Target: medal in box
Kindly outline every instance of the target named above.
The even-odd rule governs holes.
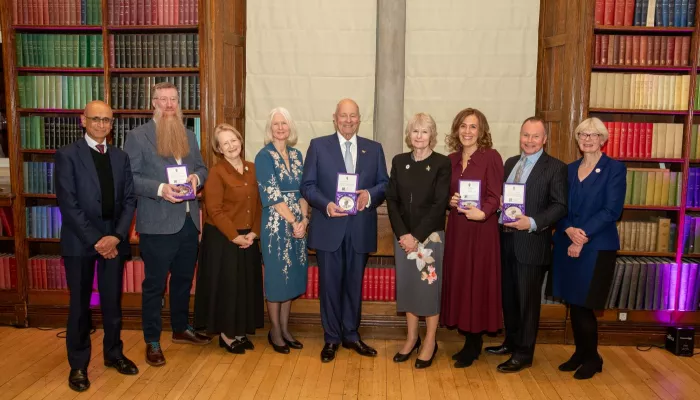
[[[481,203],[480,204],[481,184],[481,180],[459,180],[459,192],[460,198],[458,206],[462,209],[465,209],[470,206],[480,209]]]
[[[503,212],[502,219],[504,223],[513,222],[517,221],[517,217],[525,214],[525,184],[509,183],[505,183],[503,193]]]
[[[358,174],[353,174],[339,173],[338,176],[337,186],[335,202],[344,212],[350,215],[354,215],[357,214],[357,192]]]
[[[187,180],[188,176],[187,165],[173,165],[166,167],[166,174],[168,178],[168,183],[177,187],[177,192],[174,196],[175,198],[183,200],[191,200],[195,199],[195,194],[194,189],[191,184]]]

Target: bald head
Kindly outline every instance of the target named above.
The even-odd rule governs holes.
[[[356,102],[351,99],[347,98],[341,100],[337,105],[336,110],[333,116],[334,118],[334,124],[337,132],[343,136],[346,140],[350,140],[358,131],[360,123],[360,117],[359,108]]]
[[[87,104],[81,117],[81,121],[86,130],[87,135],[98,143],[103,143],[110,132],[112,127],[113,114],[112,110],[108,104],[100,100],[94,100]]]

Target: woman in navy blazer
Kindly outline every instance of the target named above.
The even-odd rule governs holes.
[[[574,133],[583,157],[568,165],[568,184],[569,188],[568,215],[559,221],[554,238],[554,257],[552,271],[553,295],[566,301],[570,306],[571,321],[576,349],[572,357],[558,368],[563,371],[575,371],[575,379],[589,379],[597,372],[601,372],[603,361],[597,351],[597,321],[593,310],[603,308],[612,281],[619,240],[616,224],[622,213],[626,188],[626,168],[623,163],[613,160],[601,152],[602,145],[608,140],[609,134],[603,123],[598,118],[589,118],[579,124]]]

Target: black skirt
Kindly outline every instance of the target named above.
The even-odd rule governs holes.
[[[264,323],[262,276],[262,264],[258,241],[247,249],[243,249],[229,240],[213,225],[205,224],[203,229],[195,297],[195,327],[211,334],[223,333],[230,338],[247,334],[254,334],[257,328],[262,328]],[[239,231],[239,234],[245,234],[250,231]]]

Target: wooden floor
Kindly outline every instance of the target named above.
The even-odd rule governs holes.
[[[86,392],[78,395],[67,387],[68,366],[64,340],[56,337],[57,330],[20,329],[0,327],[0,399],[48,399],[53,400],[73,398],[156,399],[350,399],[358,398],[405,399],[679,399],[700,399],[700,356],[693,358],[676,357],[661,349],[641,353],[633,347],[600,347],[605,364],[603,373],[588,381],[575,381],[571,374],[558,371],[557,366],[571,355],[574,347],[561,345],[538,345],[533,367],[517,374],[502,374],[495,371],[496,365],[507,358],[483,355],[471,368],[454,369],[449,356],[461,347],[458,342],[441,342],[436,364],[425,370],[415,370],[410,362],[396,364],[391,360],[400,343],[393,340],[366,339],[380,354],[375,358],[365,358],[341,348],[334,363],[322,364],[318,356],[323,344],[321,336],[303,338],[305,348],[285,356],[274,352],[267,344],[264,332],[251,338],[257,349],[244,355],[234,356],[219,348],[216,342],[204,347],[171,344],[168,333],[164,332],[162,344],[168,363],[159,369],[145,364],[143,339],[141,331],[124,331],[122,335],[126,355],[138,364],[140,375],[124,376],[103,366],[101,346],[103,332],[99,330],[92,335],[93,351],[89,374],[93,386]]]

